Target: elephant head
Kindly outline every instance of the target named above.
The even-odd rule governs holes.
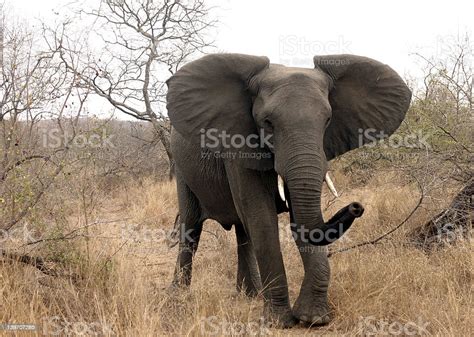
[[[188,139],[197,141],[209,151],[232,152],[239,154],[232,158],[245,168],[264,171],[274,169],[284,180],[290,206],[294,232],[304,228],[308,231],[320,230],[324,233],[342,223],[342,232],[335,233],[335,241],[363,211],[360,204],[354,203],[338,212],[330,221],[324,223],[320,207],[320,196],[328,160],[360,146],[374,139],[366,137],[366,131],[385,137],[393,133],[401,123],[409,106],[412,93],[397,73],[388,66],[369,58],[351,55],[314,56],[314,69],[288,67],[269,63],[269,58],[237,54],[212,54],[183,66],[167,83],[169,88],[167,97],[169,117],[175,129]],[[208,130],[213,130],[214,135],[227,135],[220,140],[236,138],[234,143],[216,142],[209,144],[203,141]],[[306,238],[311,244],[324,245],[334,240]]]

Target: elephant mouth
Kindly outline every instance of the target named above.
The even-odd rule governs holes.
[[[286,194],[285,193],[285,187],[283,179],[279,174],[278,177],[278,190],[280,197],[285,203],[288,208],[288,203]],[[333,182],[328,173],[326,173],[325,177],[325,181],[329,189],[335,198],[339,198],[339,195],[337,191]]]

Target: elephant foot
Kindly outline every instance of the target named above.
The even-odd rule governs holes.
[[[331,319],[330,314],[328,303],[326,298],[322,299],[314,299],[314,297],[303,297],[300,295],[294,305],[293,310],[294,316],[302,322],[308,324],[312,326],[319,325],[325,325],[329,323]]]
[[[282,329],[286,329],[291,328],[298,324],[298,320],[294,316],[290,309],[286,309],[282,311],[277,310],[273,309],[266,305],[264,311],[264,317],[266,322],[268,322],[270,327],[275,328]]]

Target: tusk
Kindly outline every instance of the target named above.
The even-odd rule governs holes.
[[[326,173],[325,178],[326,183],[328,187],[334,196],[337,198],[339,197],[337,190],[336,190],[334,185],[328,173]]]
[[[288,208],[288,204],[285,196],[284,187],[284,182],[281,176],[279,174],[278,177],[278,188],[279,194],[281,198],[285,203],[287,206]]]

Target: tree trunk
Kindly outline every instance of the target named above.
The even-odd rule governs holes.
[[[153,126],[158,138],[163,146],[164,149],[167,155],[169,163],[169,180],[173,180],[175,173],[175,165],[171,150],[170,141],[170,133],[166,125],[164,125],[155,119],[152,119],[152,122]]]

